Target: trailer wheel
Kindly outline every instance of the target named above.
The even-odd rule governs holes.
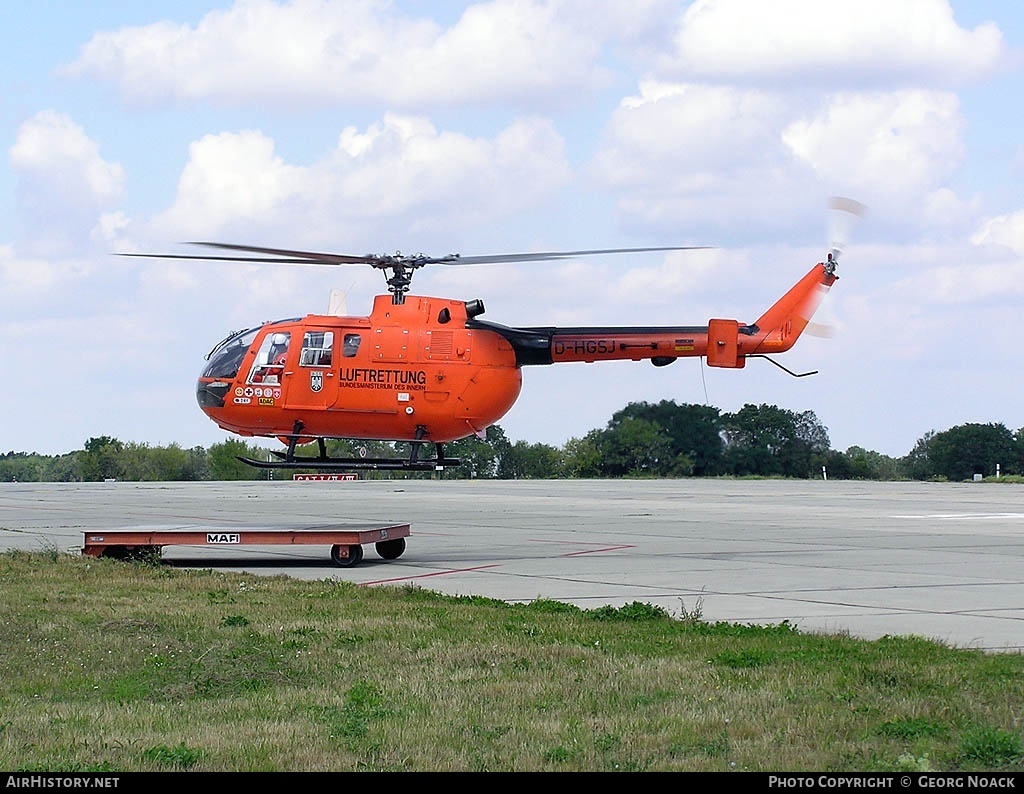
[[[331,559],[338,567],[351,567],[356,565],[363,559],[363,549],[361,545],[356,544],[345,546],[336,543],[331,550]],[[342,555],[343,549],[347,549],[347,556]]]
[[[401,537],[377,542],[375,548],[380,557],[386,560],[391,560],[399,558],[404,552],[406,548],[406,539]]]

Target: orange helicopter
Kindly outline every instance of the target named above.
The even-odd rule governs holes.
[[[269,461],[241,458],[246,463],[260,468],[436,470],[459,465],[460,460],[444,454],[444,443],[483,433],[509,411],[521,393],[521,367],[569,362],[648,360],[660,368],[684,357],[704,357],[710,367],[741,369],[749,358],[787,352],[802,334],[824,294],[835,283],[838,249],[834,249],[752,324],[730,319],[710,319],[706,325],[653,327],[509,327],[479,319],[485,311],[483,301],[409,295],[413,274],[423,266],[555,260],[600,254],[690,250],[707,246],[611,249],[476,256],[373,255],[357,256],[207,242],[191,243],[232,252],[237,255],[125,254],[131,256],[285,264],[365,264],[384,272],[389,293],[376,296],[369,317],[316,314],[272,322],[231,334],[212,349],[197,384],[197,404],[220,428],[242,436],[277,438],[288,447]],[[331,457],[326,452],[327,439],[352,439],[412,442],[408,458]],[[318,454],[296,454],[297,446],[317,442]],[[433,456],[424,456],[423,445],[433,445]]]

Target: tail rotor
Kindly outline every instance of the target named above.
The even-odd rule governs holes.
[[[842,253],[849,242],[854,228],[867,209],[865,205],[851,198],[832,196],[828,202],[828,245],[827,260],[830,267],[835,269]],[[835,327],[837,323],[826,318],[823,322],[809,322],[806,331],[809,335],[824,338],[831,338],[835,336]],[[827,314],[827,295],[825,303],[821,308],[826,310],[823,314]]]
[[[854,227],[858,221],[866,212],[866,206],[851,198],[839,197],[832,197],[829,201],[829,258],[837,263],[842,252],[849,241]]]

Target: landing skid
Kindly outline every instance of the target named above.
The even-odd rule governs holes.
[[[239,456],[238,460],[255,467],[265,469],[308,469],[332,471],[340,469],[418,471],[431,471],[461,465],[461,460],[456,458],[425,459],[411,460],[392,458],[345,458],[301,456],[288,457],[275,452],[274,455],[281,455],[281,459],[276,461],[264,461]]]
[[[293,435],[289,437],[288,452],[270,451],[278,460],[260,460],[238,456],[238,460],[257,468],[266,469],[307,469],[333,471],[341,469],[349,470],[432,471],[461,465],[461,459],[445,457],[442,444],[438,443],[434,444],[436,454],[434,458],[423,459],[419,457],[420,449],[426,441],[413,441],[409,458],[330,457],[326,453],[325,438],[317,438],[319,456],[301,456],[295,454],[295,449],[302,436]],[[297,426],[296,431],[302,428]]]

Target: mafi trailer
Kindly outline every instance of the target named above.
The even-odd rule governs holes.
[[[85,531],[82,553],[93,557],[136,558],[162,554],[163,546],[186,546],[231,547],[245,545],[290,545],[307,544],[330,545],[332,562],[341,567],[353,567],[363,559],[363,546],[372,543],[381,559],[395,560],[404,553],[410,524],[369,524],[303,525],[293,526],[271,525],[243,529],[219,526],[192,526],[138,527]]]

